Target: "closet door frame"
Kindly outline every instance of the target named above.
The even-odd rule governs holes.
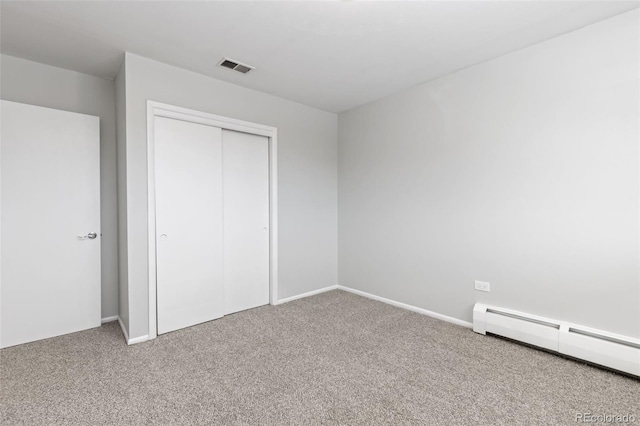
[[[270,305],[278,305],[278,240],[277,181],[277,128],[176,106],[148,100],[147,105],[147,151],[148,185],[148,245],[149,301],[149,328],[148,339],[155,339],[157,335],[157,296],[156,287],[157,283],[156,264],[156,211],[155,188],[155,160],[154,139],[155,117],[171,118],[193,123],[268,137],[269,165],[269,285]]]

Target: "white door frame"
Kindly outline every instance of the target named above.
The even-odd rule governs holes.
[[[277,179],[277,128],[221,116],[148,100],[147,105],[147,156],[148,178],[148,239],[149,293],[149,331],[148,338],[153,339],[157,337],[157,298],[156,287],[157,283],[156,264],[156,223],[154,125],[155,117],[164,117],[258,135],[267,137],[269,141],[269,201],[270,227],[269,231],[270,305],[276,305],[278,300],[278,238]]]

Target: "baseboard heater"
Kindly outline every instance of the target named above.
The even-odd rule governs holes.
[[[572,357],[580,359],[640,377],[640,340],[595,329],[507,309],[480,304],[475,304],[473,312],[473,331],[480,334],[489,333],[505,337]]]

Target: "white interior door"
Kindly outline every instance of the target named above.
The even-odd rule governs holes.
[[[227,130],[223,130],[224,234],[224,252],[225,314],[241,311],[269,303],[269,168],[268,137]]]
[[[0,347],[6,347],[100,326],[101,321],[100,258],[99,117],[79,114],[5,101],[1,101],[1,137],[0,147],[1,177],[0,330]]]
[[[154,124],[156,223],[157,289],[157,331],[161,334],[224,316],[222,189],[222,141],[220,128],[156,116]]]

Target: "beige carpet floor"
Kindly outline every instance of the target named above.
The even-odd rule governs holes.
[[[147,424],[366,425],[389,424],[459,425],[576,424],[577,413],[633,415],[640,424],[640,381],[498,338],[478,335],[471,330],[340,291],[334,291],[278,306],[266,306],[165,335],[156,340],[128,347],[116,322],[91,330],[0,350],[0,424],[34,424],[143,425]]]

